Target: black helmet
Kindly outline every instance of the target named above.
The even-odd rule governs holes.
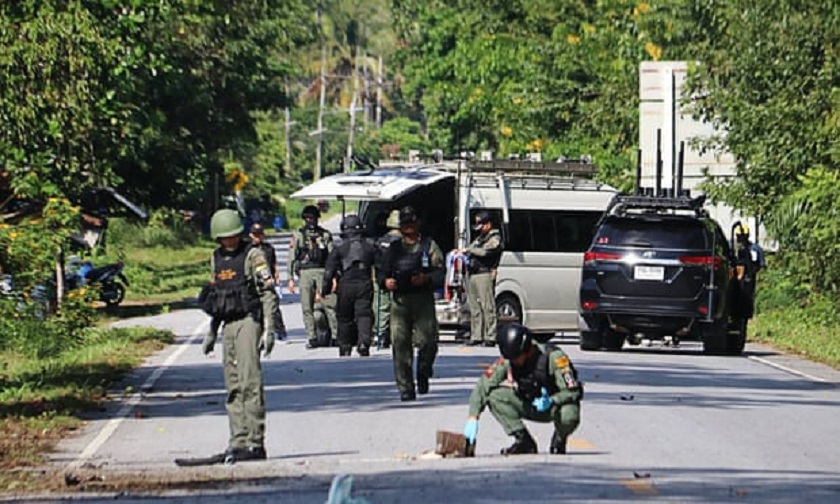
[[[316,219],[320,219],[320,212],[315,205],[308,205],[303,208],[301,215],[302,218],[306,218],[308,216],[313,217]]]
[[[532,343],[532,335],[530,330],[526,327],[519,324],[513,323],[497,333],[497,342],[501,353],[503,357],[509,360],[515,359],[528,350]]]
[[[419,222],[419,218],[414,208],[410,206],[404,206],[399,212],[399,222],[400,226],[411,224],[415,224]]]
[[[340,227],[342,231],[348,232],[357,231],[362,231],[364,227],[362,222],[358,215],[350,214],[345,216],[342,222]]]
[[[491,222],[491,217],[489,212],[482,210],[475,214],[473,228],[473,230],[477,231],[486,223]]]

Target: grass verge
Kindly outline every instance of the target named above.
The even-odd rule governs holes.
[[[53,357],[45,359],[26,357],[12,351],[0,352],[0,491],[23,491],[41,488],[45,483],[39,474],[30,470],[44,463],[44,456],[64,435],[81,427],[83,414],[101,408],[109,387],[128,371],[139,364],[143,358],[175,340],[171,332],[148,328],[104,329],[91,329],[83,344]]]
[[[759,314],[750,324],[750,340],[766,343],[791,353],[797,354],[831,366],[840,370],[840,325],[830,322],[820,323],[807,308],[793,306],[787,309],[777,309]]]

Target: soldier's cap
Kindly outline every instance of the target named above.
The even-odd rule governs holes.
[[[486,223],[491,222],[491,217],[488,211],[480,211],[475,214],[474,221],[473,230],[477,231]]]
[[[412,206],[406,206],[400,209],[399,216],[399,225],[401,226],[419,223],[419,218],[416,212]]]
[[[250,227],[249,232],[250,234],[259,235],[263,235],[265,232],[264,226],[262,224],[258,223],[253,223]]]

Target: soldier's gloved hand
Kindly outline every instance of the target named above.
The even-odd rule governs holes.
[[[274,347],[275,341],[274,331],[264,331],[260,341],[259,348],[259,352],[264,352],[264,356],[267,357],[270,355]]]
[[[466,423],[464,429],[464,435],[467,440],[470,444],[474,444],[476,440],[478,431],[478,418],[470,418]]]
[[[206,334],[202,343],[202,349],[204,354],[208,355],[213,352],[217,337],[215,332],[211,330]]]
[[[542,387],[541,391],[542,395],[539,397],[535,398],[532,402],[533,407],[539,412],[544,412],[548,410],[552,406],[553,402],[552,398],[549,396],[547,391],[545,387]]]

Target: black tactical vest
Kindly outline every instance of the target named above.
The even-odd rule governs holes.
[[[297,255],[296,260],[301,269],[322,268],[325,266],[328,255],[327,245],[323,236],[328,232],[319,226],[314,228],[302,227],[299,231],[303,241],[297,249]]]
[[[341,265],[342,275],[345,275],[349,272],[362,270],[368,278],[371,276],[371,270],[374,260],[374,249],[372,245],[364,240],[360,235],[356,237],[352,237],[341,243],[339,253],[341,260]]]
[[[550,366],[549,361],[551,352],[555,349],[547,345],[545,352],[540,349],[540,353],[538,357],[521,368],[517,368],[511,365],[512,374],[515,382],[518,395],[529,401],[541,396],[541,388],[545,387],[549,395],[553,395],[559,391],[555,378],[550,372]],[[573,380],[581,390],[581,398],[582,400],[583,388],[578,379],[577,371],[569,361],[569,366]]]
[[[259,312],[261,307],[260,299],[253,284],[247,277],[245,265],[250,246],[244,243],[234,251],[228,251],[219,246],[214,252],[214,274],[215,284],[208,303],[212,305],[212,315],[226,321],[231,321],[241,319],[249,315],[253,315],[257,321],[261,319]]]
[[[415,286],[411,284],[411,277],[416,274],[421,273],[428,273],[430,269],[431,257],[431,240],[427,237],[421,237],[420,246],[416,251],[410,252],[402,240],[396,241],[391,244],[391,250],[393,254],[393,273],[394,277],[397,281],[397,292],[402,293],[406,293],[425,292],[433,289],[431,285]]]
[[[497,269],[501,258],[502,251],[500,246],[498,250],[481,257],[477,256],[470,256],[470,266],[469,268],[471,273],[483,273]],[[491,239],[489,238],[496,236],[501,239],[499,231],[494,229],[485,235],[481,235],[477,238],[476,245],[481,246]]]

